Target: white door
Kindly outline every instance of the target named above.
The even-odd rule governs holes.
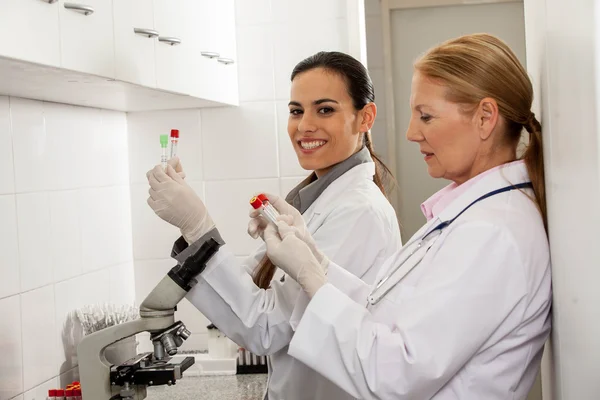
[[[225,103],[232,104],[238,104],[239,100],[237,74],[236,28],[235,23],[235,9],[234,0],[222,0],[217,3],[216,12],[218,13],[217,24],[215,28],[216,38],[220,56],[217,60],[218,64],[218,81],[221,86],[219,89],[220,96],[219,100]]]
[[[155,46],[159,32],[154,29],[154,19],[153,2],[146,0],[118,0],[113,3],[115,41],[116,75],[117,79],[149,87],[156,87],[155,60]]]
[[[447,185],[449,181],[431,178],[427,173],[427,169],[417,145],[406,140],[405,134],[410,118],[409,98],[414,60],[429,48],[441,42],[464,34],[484,32],[496,35],[508,43],[524,65],[525,63],[525,39],[523,2],[504,3],[404,9],[399,9],[391,11],[391,24],[394,92],[397,144],[397,177],[399,185],[399,217],[402,227],[402,237],[408,239],[424,224],[425,218],[420,211],[420,204],[438,190]]]
[[[0,56],[14,58],[52,66],[60,66],[59,6],[58,2],[53,4],[47,1],[33,0],[0,0],[0,6],[1,10],[0,15]]]
[[[193,2],[198,0],[184,0],[175,2],[170,0],[154,0],[154,13],[155,29],[160,33],[155,47],[156,53],[156,84],[157,88],[176,93],[188,94],[190,90],[189,72],[191,59],[190,38],[186,33],[190,28],[188,24],[188,12],[194,8]]]
[[[218,79],[217,74],[218,68],[218,64],[217,60],[221,55],[218,48],[216,35],[214,28],[218,23],[218,14],[215,9],[218,8],[211,0],[197,0],[190,8],[187,16],[188,20],[186,24],[187,30],[186,35],[189,36],[190,44],[189,55],[191,61],[190,76],[190,95],[197,96],[208,100],[217,101],[219,96],[218,91]]]
[[[60,0],[59,6],[61,47],[61,66],[64,68],[110,78],[114,78],[115,74],[114,47],[112,0],[94,0],[70,1]]]
[[[193,21],[189,24],[190,30],[189,34],[192,39],[192,66],[191,73],[193,85],[191,94],[210,100],[234,105],[238,104],[237,62],[234,0],[221,0],[217,2],[206,0],[198,0],[188,15]]]

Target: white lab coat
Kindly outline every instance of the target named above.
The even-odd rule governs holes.
[[[409,273],[376,305],[365,307],[371,288],[334,265],[329,268],[328,283],[317,292],[304,312],[289,348],[289,354],[324,375],[352,395],[363,399],[468,400],[525,399],[536,378],[543,346],[550,332],[551,274],[548,244],[541,217],[534,203],[522,191],[512,190],[486,199],[474,205],[442,232],[420,263]],[[496,189],[528,180],[524,164],[511,164],[484,177],[451,203],[435,218],[426,224],[413,238],[419,237],[440,222],[451,219],[477,198]],[[396,254],[382,268],[378,281],[397,265]]]
[[[225,244],[210,261],[202,274],[198,276],[199,282],[189,293],[187,297],[206,317],[230,338],[256,355],[270,355],[269,368],[268,399],[273,400],[332,400],[352,398],[346,392],[287,354],[288,345],[293,335],[293,328],[290,320],[297,303],[301,304],[306,295],[295,281],[289,277],[283,282],[274,279],[269,290],[261,290],[253,283],[251,273],[266,252],[263,244],[245,263],[238,262]],[[375,171],[374,162],[357,165],[331,183],[303,215],[310,231],[319,247],[330,259],[345,267],[350,274],[369,283],[373,282],[380,266],[402,245],[395,211],[374,183],[372,177]]]

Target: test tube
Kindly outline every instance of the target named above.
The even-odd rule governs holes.
[[[170,154],[170,158],[174,158],[177,154],[177,150],[179,137],[179,130],[176,129],[172,129],[170,133],[171,145]]]
[[[167,167],[167,151],[168,141],[168,137],[165,133],[165,135],[160,135],[160,141],[162,154],[161,155],[161,162],[162,166],[166,171]]]
[[[259,211],[262,216],[275,225],[277,222],[277,218],[279,214],[275,208],[270,204],[267,197],[263,194],[260,194],[250,199],[250,203],[254,209]]]

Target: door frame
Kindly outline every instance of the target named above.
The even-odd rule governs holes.
[[[391,22],[391,14],[393,10],[404,9],[437,7],[444,6],[458,6],[499,3],[523,3],[523,0],[381,0],[381,18],[384,67],[384,94],[386,102],[386,137],[388,146],[387,153],[387,163],[394,175],[397,174],[397,143],[396,136],[397,128],[395,113],[394,82],[392,47]],[[399,198],[399,194],[397,191],[394,197],[389,200],[397,211],[398,210]]]

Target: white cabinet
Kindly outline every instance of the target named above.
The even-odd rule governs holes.
[[[190,76],[191,85],[190,90],[192,96],[201,95],[208,99],[215,100],[219,97],[218,76],[218,66],[217,59],[220,55],[218,44],[213,35],[213,25],[216,24],[216,16],[214,12],[214,3],[204,0],[200,0],[195,3],[187,17],[188,34],[191,41],[189,57],[191,61]],[[197,22],[195,25],[193,21]]]
[[[158,41],[155,46],[156,72],[156,84],[157,88],[173,92],[188,94],[190,82],[189,76],[190,62],[190,41],[185,33],[190,27],[185,23],[188,19],[189,11],[197,0],[181,0],[177,1],[167,0],[154,0],[154,10],[155,28],[159,32]]]
[[[221,86],[219,92],[220,96],[216,100],[222,102],[233,104],[238,104],[239,100],[237,75],[237,56],[235,18],[235,9],[234,0],[220,0],[214,2],[217,14],[215,19],[216,23],[213,36],[216,38],[220,56],[217,60],[218,64],[217,80]]]
[[[188,17],[197,23],[189,22],[188,26],[196,28],[191,34],[192,48],[191,62],[193,66],[191,71],[192,83],[192,95],[201,94],[210,100],[228,104],[238,104],[239,100],[237,77],[234,0],[221,0],[217,1],[199,0]]]
[[[159,34],[154,25],[154,11],[153,2],[148,0],[115,0],[113,4],[115,47],[116,79],[148,87],[156,87],[155,46]]]
[[[0,56],[8,57],[52,66],[60,66],[59,4],[40,0],[0,0]]]
[[[115,77],[114,46],[112,0],[83,0],[75,2],[60,0],[59,4],[61,48],[61,67],[68,69],[111,78]]]
[[[209,107],[238,104],[237,62],[234,0],[0,0],[0,94],[56,102],[124,111],[133,111]]]

